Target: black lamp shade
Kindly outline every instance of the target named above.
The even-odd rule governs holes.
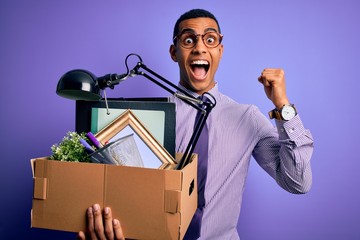
[[[70,99],[75,100],[98,100],[102,98],[100,93],[100,89],[98,85],[97,77],[90,72],[85,70],[77,69],[78,70],[73,70],[66,73],[61,77],[58,83],[56,93],[60,96]]]

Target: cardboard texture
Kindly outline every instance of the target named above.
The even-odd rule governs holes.
[[[31,159],[33,173],[34,185],[32,215],[32,227],[60,230],[73,232],[84,231],[86,226],[86,209],[95,203],[99,203],[102,208],[106,206],[111,207],[114,217],[120,220],[125,237],[133,239],[182,239],[197,207],[197,156],[193,155],[192,162],[182,170],[151,169],[100,164],[56,161],[45,158]]]

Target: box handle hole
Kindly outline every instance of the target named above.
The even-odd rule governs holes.
[[[190,184],[189,189],[189,197],[191,195],[194,189],[194,178]]]

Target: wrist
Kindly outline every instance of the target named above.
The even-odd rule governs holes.
[[[280,101],[274,102],[274,104],[276,109],[279,110],[282,108],[283,108],[283,106],[287,105],[291,105],[291,104],[288,99],[285,99]]]

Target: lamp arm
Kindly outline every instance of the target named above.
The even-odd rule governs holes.
[[[199,138],[203,128],[204,128],[207,119],[209,114],[213,107],[214,106],[209,106],[207,102],[204,106],[208,106],[209,108],[205,110],[206,109],[203,109],[199,118],[194,128],[194,131],[191,137],[184,153],[179,163],[176,168],[177,170],[181,170],[182,169],[189,163],[191,159],[191,155],[192,155]]]
[[[180,98],[188,104],[200,111],[202,110],[198,105],[194,104],[194,102],[198,104],[200,103],[199,99],[196,98],[191,95],[171,82],[155,72],[149,68],[144,64],[142,62],[138,62],[134,69],[132,71],[134,75],[141,75],[145,77],[165,90],[176,97]],[[148,74],[142,71],[139,71],[140,69],[141,68],[154,76],[160,80],[157,80]],[[181,92],[181,94],[180,94],[176,92]],[[183,97],[180,97],[182,93]],[[158,81],[161,80],[162,82]],[[164,85],[167,84],[168,86]],[[169,88],[172,87],[173,89]],[[175,89],[176,91],[172,90]]]
[[[138,62],[137,64],[131,72],[134,75],[141,75],[145,77],[156,84],[164,89],[176,97],[188,104],[197,110],[201,112],[201,114],[194,128],[194,131],[190,139],[185,151],[176,168],[178,170],[180,170],[188,164],[191,160],[191,156],[196,145],[202,130],[206,123],[207,118],[209,114],[216,104],[216,100],[211,94],[207,92],[202,95],[208,95],[205,101],[194,97],[187,92],[155,72],[149,68],[144,64],[142,62]],[[144,70],[157,78],[157,79],[142,71],[140,69]],[[173,89],[169,88],[172,87]],[[176,91],[172,90],[175,89]],[[212,101],[209,100],[212,99]]]

